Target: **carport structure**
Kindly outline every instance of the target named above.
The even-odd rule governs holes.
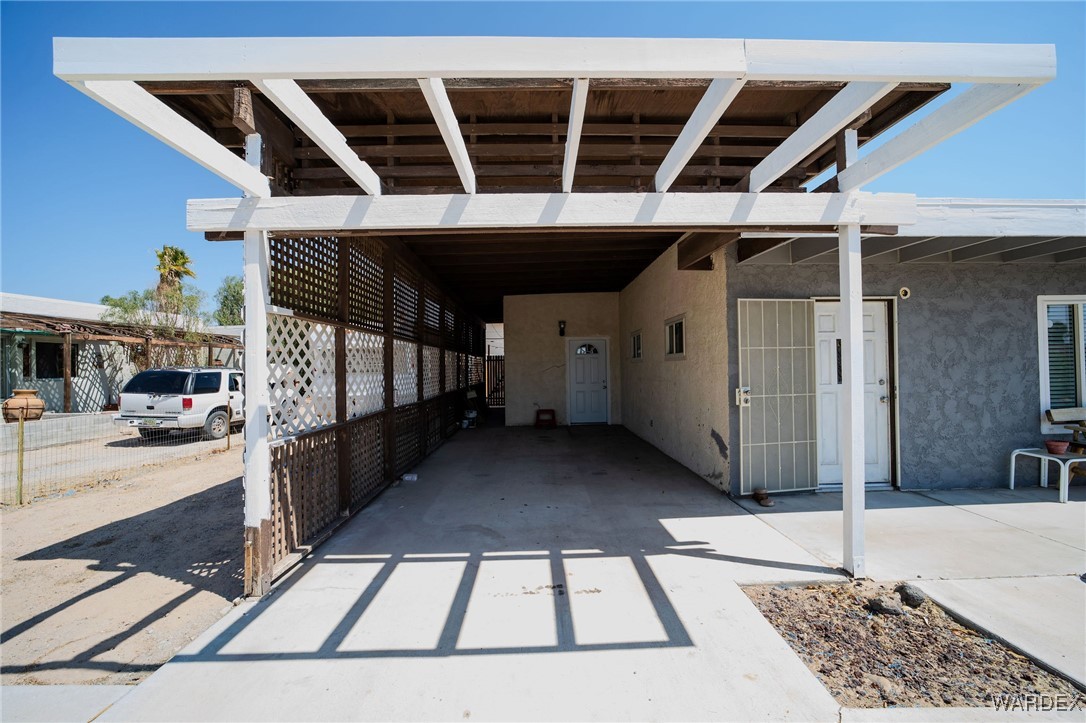
[[[862,391],[861,238],[902,235],[919,219],[915,195],[862,192],[861,187],[1055,77],[1053,46],[702,39],[440,38],[56,39],[55,75],[240,188],[244,198],[190,200],[187,225],[214,240],[244,239],[246,310],[246,591],[262,595],[278,572],[436,446],[457,425],[466,390],[480,383],[484,321],[500,321],[502,297],[525,294],[621,290],[676,241],[678,267],[692,273],[713,269],[712,253],[746,235],[758,254],[778,247],[757,239],[812,237],[838,252],[843,335],[845,567],[863,576],[863,423]],[[958,82],[969,86],[916,123],[910,115]],[[861,156],[863,146],[892,127],[897,135]],[[833,166],[836,173],[810,193],[802,187]]]

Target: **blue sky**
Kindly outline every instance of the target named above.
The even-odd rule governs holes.
[[[0,2],[0,290],[86,301],[153,284],[154,249],[166,243],[182,246],[194,258],[198,284],[210,297],[225,275],[240,273],[240,243],[209,243],[184,228],[184,205],[187,198],[237,196],[237,190],[52,76],[51,39],[55,36],[398,35],[546,35],[775,38],[867,40],[1055,43],[1059,78],[869,186],[869,190],[914,192],[926,196],[1081,198],[1086,196],[1086,54],[1086,2],[1050,3],[820,2],[586,3],[339,3]]]

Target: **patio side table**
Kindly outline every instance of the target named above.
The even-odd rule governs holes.
[[[1044,449],[1036,448],[1025,448],[1012,451],[1010,462],[1010,475],[1009,488],[1014,490],[1015,480],[1015,464],[1017,457],[1021,455],[1038,458],[1040,462],[1040,486],[1048,488],[1048,480],[1049,462],[1057,462],[1060,470],[1059,481],[1059,503],[1068,503],[1068,492],[1070,476],[1069,470],[1072,465],[1079,462],[1086,463],[1086,457],[1081,454],[1053,454]]]

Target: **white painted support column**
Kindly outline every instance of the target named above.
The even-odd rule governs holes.
[[[587,101],[589,85],[588,79],[576,78],[573,83],[570,114],[568,124],[562,176],[562,193],[571,193],[576,166],[579,147]]]
[[[244,239],[244,302],[245,306],[244,333],[245,454],[244,461],[245,505],[245,527],[259,527],[262,520],[269,520],[271,515],[269,436],[268,418],[270,399],[268,382],[267,345],[267,306],[269,302],[268,275],[268,244],[266,231],[246,231]]]
[[[843,567],[855,578],[866,577],[864,542],[865,484],[865,427],[864,422],[863,311],[862,268],[860,225],[855,224],[839,225],[839,244],[840,306],[842,337],[843,397],[842,454],[843,504]],[[855,160],[857,151],[857,135],[855,130],[845,130],[844,167]]]
[[[244,517],[246,546],[244,587],[247,595],[264,595],[271,580],[270,540],[272,509],[269,413],[270,401],[268,359],[267,308],[270,304],[268,236],[266,230],[244,232],[243,251],[244,310],[244,443]],[[246,135],[245,149],[247,162],[259,169],[262,153],[262,139],[259,134]]]

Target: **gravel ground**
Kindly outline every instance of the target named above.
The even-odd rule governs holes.
[[[103,483],[66,495],[0,511],[3,539],[0,578],[2,601],[2,684],[118,684],[139,682],[219,618],[242,592],[241,571],[242,533],[241,444],[229,451],[206,449],[170,464],[144,468],[122,480]]]
[[[992,707],[994,696],[1021,694],[1067,695],[1073,700],[1081,694],[1067,681],[1048,672],[1003,645],[957,623],[929,599],[915,609],[903,604],[893,585],[863,581],[845,584],[811,585],[805,587],[753,586],[745,589],[750,598],[842,706],[859,708],[906,707]],[[873,598],[900,610],[901,614],[872,612]]]

